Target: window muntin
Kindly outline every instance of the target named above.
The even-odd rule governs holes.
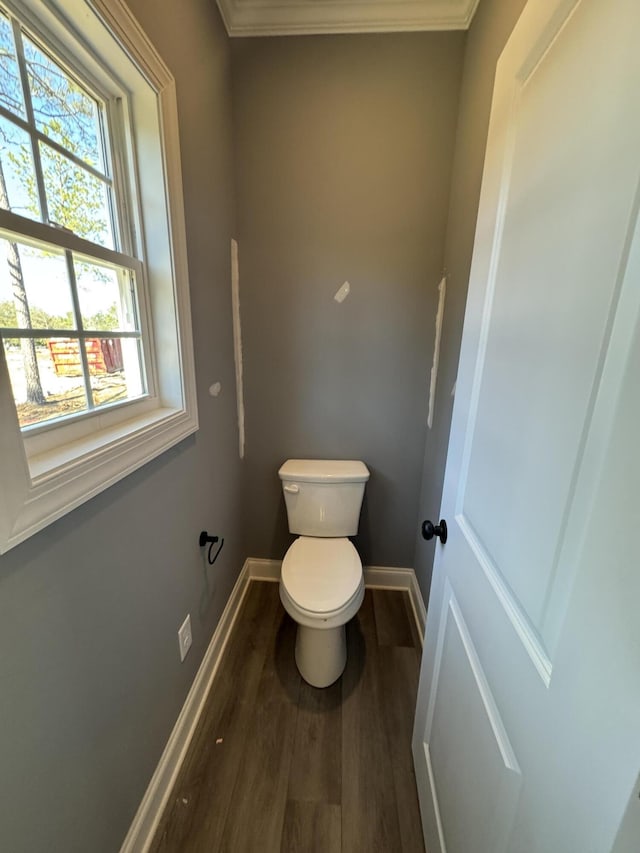
[[[139,399],[147,394],[148,352],[141,323],[144,274],[138,259],[121,255],[118,248],[133,245],[133,235],[121,233],[116,211],[129,209],[126,189],[114,183],[111,168],[109,121],[108,105],[55,58],[52,51],[24,28],[10,12],[0,11],[0,208],[47,225],[47,240],[33,239],[27,220],[22,228],[0,230],[0,329],[20,426],[31,433],[35,427]],[[70,249],[63,238],[65,231],[83,239],[83,254]],[[122,149],[119,159],[126,161],[129,153]],[[126,149],[122,133],[118,143]]]
[[[31,428],[45,422],[84,413],[143,396],[146,388],[136,283],[136,269],[105,263],[69,250],[59,250],[47,244],[24,240],[11,233],[0,231],[0,256],[9,259],[6,265],[0,264],[0,327],[19,423],[22,428]],[[20,285],[16,284],[16,270],[19,270]]]

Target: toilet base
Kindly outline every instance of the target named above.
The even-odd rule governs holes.
[[[326,629],[313,628],[298,624],[295,649],[295,658],[298,669],[304,680],[312,686],[320,688],[326,687],[334,683],[343,673],[346,663],[346,633],[344,624],[334,628]]]

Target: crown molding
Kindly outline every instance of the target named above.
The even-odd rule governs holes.
[[[228,33],[231,37],[355,33],[394,32],[441,30],[467,30],[480,0],[348,0],[239,0],[216,0]]]

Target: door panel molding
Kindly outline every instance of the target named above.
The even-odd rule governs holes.
[[[472,841],[475,853],[499,853],[505,848],[514,816],[521,785],[520,766],[452,586],[446,582],[433,684],[423,747],[429,780],[430,818],[434,825],[442,853],[465,853]],[[455,797],[446,796],[453,786],[444,785],[445,798],[441,797],[435,778],[445,779],[455,778]],[[472,814],[479,786],[484,792],[476,815]],[[481,819],[484,812],[493,814],[493,820],[488,822]],[[460,811],[459,819],[451,819]],[[443,829],[448,826],[448,837]]]
[[[499,570],[477,536],[471,524],[465,516],[461,515],[455,518],[463,536],[492,588],[501,607],[511,624],[540,677],[547,688],[550,684],[553,665],[539,635],[525,611],[521,606]]]
[[[424,753],[424,757],[427,770],[429,793],[429,802],[431,809],[428,820],[435,826],[437,833],[437,845],[434,850],[432,843],[429,849],[429,853],[447,853],[441,816],[436,790],[436,786],[430,752],[428,743],[423,743]]]

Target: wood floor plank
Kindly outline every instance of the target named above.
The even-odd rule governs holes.
[[[406,643],[406,632],[398,613],[398,603],[407,606],[395,591],[368,590],[361,611],[347,627],[348,659],[345,672],[338,684],[321,691],[303,682],[294,663],[295,625],[280,605],[277,583],[252,582],[233,630],[200,721],[151,848],[154,853],[255,853],[303,853],[420,853],[423,849],[410,746],[419,664],[419,650]]]
[[[281,843],[280,853],[341,853],[342,848],[341,839],[341,809],[339,805],[314,802],[288,801],[286,810]]]
[[[342,756],[342,722],[341,707],[342,689],[340,681],[324,689],[315,688],[302,681],[300,690],[298,714],[290,775],[288,796],[290,800],[313,802],[340,805],[342,780],[341,768]]]
[[[392,757],[393,779],[403,853],[423,853],[424,849],[417,791],[411,749],[411,744],[419,675],[419,657],[416,649],[401,647],[381,647],[379,651],[382,688],[381,710],[384,718],[390,750]]]
[[[377,643],[372,593],[368,589],[363,605],[355,618],[347,627],[347,667],[342,678],[343,689],[342,836],[342,848],[349,853],[387,853],[401,850],[401,842],[393,781],[392,761],[385,726],[380,707],[382,696],[379,668],[379,649]]]
[[[158,828],[151,850],[155,853],[186,850],[193,851],[217,849],[239,767],[239,758],[246,744],[245,731],[253,711],[266,658],[270,651],[281,609],[275,584],[252,584],[239,614],[202,716],[191,743],[167,808]]]
[[[219,846],[210,846],[209,850],[218,850],[230,853],[241,851],[260,851],[278,853],[281,843],[298,709],[298,702],[301,678],[295,665],[294,652],[296,625],[282,609],[278,632],[274,637],[263,669],[254,709],[245,731],[245,748],[240,758],[236,780],[228,807],[224,829]]]
[[[377,641],[380,646],[414,646],[414,638],[408,616],[405,600],[408,596],[406,592],[398,590],[372,589]]]

